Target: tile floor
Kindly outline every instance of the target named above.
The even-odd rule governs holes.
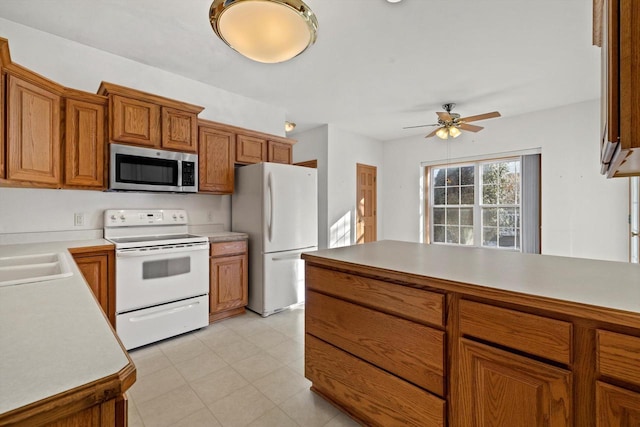
[[[191,426],[224,427],[258,426],[265,427],[326,427],[359,426],[354,421],[323,399],[309,390],[311,384],[304,376],[304,307],[297,307],[263,318],[249,311],[244,315],[224,320],[197,331],[143,347],[129,352],[137,367],[137,381],[129,391],[129,427]]]

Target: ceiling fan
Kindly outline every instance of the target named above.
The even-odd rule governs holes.
[[[484,127],[467,124],[470,122],[500,117],[500,113],[496,111],[473,116],[463,117],[456,113],[451,113],[451,110],[455,107],[456,103],[446,103],[441,106],[446,112],[437,112],[438,118],[438,122],[433,124],[423,125],[404,127],[404,129],[433,126],[440,126],[424,137],[428,138],[436,135],[440,138],[445,140],[450,137],[455,138],[459,136],[462,130],[473,132],[478,132]]]

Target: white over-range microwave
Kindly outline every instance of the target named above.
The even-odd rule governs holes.
[[[109,190],[138,191],[175,192],[197,192],[198,186],[198,154],[178,152],[122,145],[111,143],[110,148]]]

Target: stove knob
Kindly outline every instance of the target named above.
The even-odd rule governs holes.
[[[175,214],[173,214],[172,217],[175,221],[177,217],[177,215]]]
[[[116,220],[116,215],[113,215],[113,213],[110,217],[111,220],[114,221]]]
[[[120,215],[120,218],[123,222],[125,219],[125,215]]]
[[[179,215],[179,216],[182,221],[184,219],[184,215],[182,214]]]

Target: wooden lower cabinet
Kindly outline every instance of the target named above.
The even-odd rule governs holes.
[[[347,262],[312,253],[304,254],[306,295],[305,310],[305,376],[312,381],[312,389],[367,426],[526,427],[640,427],[640,318],[635,314],[591,307],[510,293],[499,294],[496,290],[415,275],[401,274],[391,269],[353,263],[352,259],[366,259],[359,253]]]
[[[314,390],[339,406],[358,419],[364,421],[366,426],[397,426],[440,427],[445,426],[445,401],[408,382],[321,340],[310,334],[305,335],[305,376],[312,381]]]
[[[458,384],[459,390],[457,412],[460,426],[478,427],[493,426],[528,427],[563,427],[572,425],[572,376],[571,372],[518,355],[462,338],[460,345],[460,360],[458,372]]]
[[[95,296],[103,311],[115,329],[115,253],[114,249],[106,249],[99,247],[90,247],[88,248],[75,248],[70,250],[78,267]]]
[[[242,241],[211,243],[210,273],[209,314],[210,323],[219,320],[244,313],[248,300],[248,258],[247,241]]]
[[[597,427],[636,427],[640,426],[640,393],[635,392],[604,383],[598,381],[596,391]]]

